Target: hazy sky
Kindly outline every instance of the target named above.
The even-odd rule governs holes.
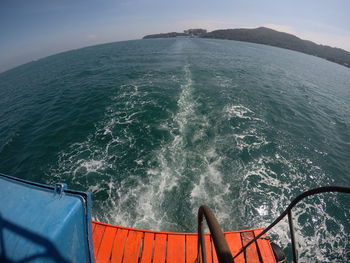
[[[175,31],[183,31],[184,29],[200,27],[210,30],[228,28],[265,26],[282,31],[294,34],[304,39],[308,39],[318,43],[339,47],[350,51],[350,0],[234,0],[135,0],[0,0],[0,72],[29,61],[71,49],[102,43],[141,38],[145,34]]]

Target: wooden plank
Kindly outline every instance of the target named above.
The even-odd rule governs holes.
[[[186,262],[189,263],[194,263],[197,257],[197,248],[198,244],[197,243],[198,241],[197,236],[193,235],[186,235],[186,249],[185,247],[186,253],[185,251],[186,257]]]
[[[127,240],[125,247],[124,253],[123,262],[128,263],[137,263],[139,260],[140,249],[143,236],[143,232],[137,231],[129,231],[128,237]]]
[[[103,225],[97,225],[95,228],[95,230],[93,236],[93,240],[94,254],[97,255],[99,250],[102,238],[106,227]]]
[[[134,230],[130,228],[116,227],[106,224],[101,224],[93,221],[92,226],[94,251],[97,263],[114,262],[118,263],[127,262],[154,263],[185,263],[194,263],[197,257],[197,236],[194,234],[158,232],[138,230]],[[271,246],[270,241],[265,239],[259,239],[247,249],[245,253],[240,254],[234,261],[235,263],[252,262],[276,263],[276,261]],[[225,237],[227,241],[233,256],[246,244],[261,232],[261,229],[253,229],[253,230],[225,233]],[[208,263],[218,263],[214,244],[210,236],[206,233],[205,240],[207,251],[206,257]]]
[[[212,252],[211,239],[210,235],[205,235],[205,239],[206,251],[206,255],[207,263],[211,263],[213,262],[212,259]]]
[[[259,238],[257,241],[257,243],[261,258],[263,263],[276,263],[276,260],[269,240]],[[261,233],[263,231],[261,230],[255,230],[254,233],[255,237]]]
[[[116,263],[121,263],[123,258],[125,245],[127,237],[129,231],[125,229],[118,229],[114,242],[112,250],[112,253],[111,262]]]
[[[117,230],[117,228],[113,227],[106,227],[105,230],[100,246],[98,253],[99,254],[95,254],[96,260],[99,263],[109,263],[111,258],[111,253],[113,245]]]
[[[144,238],[142,252],[141,259],[140,263],[151,263],[152,261],[153,254],[154,238],[154,234],[152,233],[147,232],[144,234]]]
[[[155,234],[155,241],[154,250],[153,263],[164,263],[166,258],[167,244],[167,235],[165,234],[157,234],[159,233]]]
[[[169,234],[168,237],[167,255],[166,260],[167,263],[185,263],[185,235],[173,235]]]
[[[211,239],[211,246],[213,261],[213,263],[218,263],[217,253],[216,252],[214,242],[212,238]]]
[[[246,262],[260,262],[256,244],[255,242],[248,247],[247,248],[245,252]],[[253,239],[254,239],[254,235],[252,231],[248,231],[246,232],[242,232],[241,234],[242,242],[243,246]]]
[[[225,237],[229,246],[232,256],[234,256],[239,252],[242,247],[242,243],[240,234],[238,233],[227,233],[229,234],[225,234]],[[244,253],[241,253],[239,256],[234,259],[234,262],[237,263],[245,263],[245,260]]]

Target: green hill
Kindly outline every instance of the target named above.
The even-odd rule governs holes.
[[[294,35],[278,31],[263,27],[260,27],[255,29],[233,29],[217,30],[199,35],[198,37],[207,38],[224,39],[241,41],[269,45],[296,51],[311,55],[317,56],[350,68],[350,52],[342,49],[318,44],[311,41],[301,39]],[[183,33],[176,33],[171,33],[152,35],[146,36],[143,38],[156,38],[182,36],[190,36],[189,34]]]

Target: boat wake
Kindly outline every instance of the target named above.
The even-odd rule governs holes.
[[[313,187],[332,183],[318,165],[317,161],[299,154],[304,149],[297,149],[291,137],[272,126],[260,111],[232,96],[228,101],[223,98],[229,89],[240,89],[239,85],[229,78],[217,77],[217,83],[211,88],[222,103],[213,105],[191,65],[187,64],[174,73],[151,71],[132,78],[116,88],[112,103],[107,107],[104,119],[95,125],[95,130],[87,137],[59,153],[57,165],[50,169],[51,182],[65,181],[73,188],[92,191],[94,200],[93,219],[113,224],[153,230],[194,232],[196,228],[196,214],[200,205],[205,204],[213,209],[224,230],[243,229],[266,226],[276,218],[296,195]],[[314,257],[323,262],[331,251],[340,256],[343,248],[349,246],[349,240],[341,234],[346,227],[339,220],[323,211],[342,208],[341,204],[335,196],[324,198],[318,197],[297,207],[294,212],[299,246],[303,248],[300,257],[307,260]],[[287,222],[283,221],[272,232],[283,248],[289,242]]]

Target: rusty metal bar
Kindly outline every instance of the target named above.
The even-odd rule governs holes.
[[[201,255],[203,263],[207,263],[206,256],[206,249],[204,235],[203,224],[203,220],[205,216],[214,244],[219,263],[233,263],[233,259],[230,250],[223,233],[218,222],[213,213],[208,206],[202,205],[198,211],[198,249],[197,262],[200,263],[200,255]]]

